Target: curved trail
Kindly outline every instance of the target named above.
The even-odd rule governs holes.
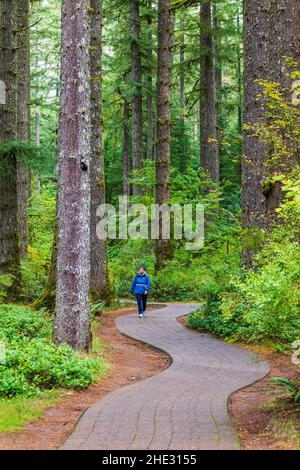
[[[134,314],[117,318],[116,327],[124,334],[152,345],[169,353],[173,361],[168,369],[159,374],[115,391],[97,402],[83,414],[73,433],[60,449],[103,449],[107,450],[146,449],[164,450],[223,449],[238,449],[239,445],[236,433],[232,426],[227,409],[227,400],[231,393],[254,382],[263,377],[270,371],[267,363],[259,359],[257,355],[230,344],[225,343],[207,334],[201,334],[187,329],[177,322],[177,317],[191,312],[196,307],[186,304],[168,304],[163,308],[149,312],[144,319],[140,319]]]

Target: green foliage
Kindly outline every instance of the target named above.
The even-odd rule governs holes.
[[[11,141],[7,143],[0,146],[0,156],[5,157],[17,157],[21,161],[23,165],[32,170],[37,172],[41,172],[46,165],[48,160],[48,149],[42,146],[38,146],[35,144],[29,142],[17,141]],[[1,159],[0,164],[1,166]],[[7,168],[7,166],[4,167]]]
[[[12,275],[8,275],[1,274],[0,277],[0,305],[7,295],[7,291],[13,284],[14,279]]]
[[[203,250],[196,256],[183,248],[176,250],[174,257],[155,277],[153,281],[153,290],[152,294],[157,300],[168,301],[166,300],[195,301],[214,298],[218,295],[221,286],[226,286],[230,273],[239,271],[239,252],[226,253],[226,249],[222,248],[213,252]]]
[[[300,401],[300,388],[298,384],[285,378],[281,377],[272,377],[272,381],[278,384],[287,392],[289,396],[292,401],[296,402]]]
[[[140,263],[145,263],[152,279],[152,286],[150,294],[153,298],[163,301],[171,300],[190,301],[199,300],[219,292],[221,285],[226,285],[230,274],[237,271],[239,267],[240,249],[238,236],[239,230],[236,214],[229,211],[223,204],[221,189],[215,186],[213,191],[208,192],[204,190],[212,187],[212,182],[205,176],[189,166],[184,174],[173,168],[171,176],[172,191],[171,204],[203,204],[207,219],[205,231],[205,245],[201,250],[193,252],[185,250],[186,240],[173,240],[174,256],[164,269],[154,276],[154,243],[150,240],[131,240],[116,243],[111,241],[109,251],[111,277],[116,296],[127,297],[132,279]],[[136,174],[134,179],[135,183],[142,183],[145,174],[145,192],[138,200],[148,207],[154,202],[153,194],[150,190],[154,185],[153,162],[147,162],[140,174]],[[130,202],[135,202],[136,198],[132,197]]]
[[[42,293],[49,271],[51,260],[54,230],[56,199],[56,189],[54,184],[48,183],[40,194],[34,193],[31,199],[31,203],[28,211],[29,221],[29,240],[28,255],[27,259],[21,261],[22,282],[21,286],[23,299],[27,301],[31,301],[39,298]]]
[[[206,300],[203,306],[199,309],[188,316],[187,323],[189,327],[196,329],[205,330],[217,335],[218,336],[225,339],[230,339],[234,337],[239,329],[239,319],[237,315],[233,321],[227,321],[220,311],[221,302],[216,295],[216,297],[210,300]]]
[[[224,294],[223,299],[222,310],[226,318],[230,318],[236,308],[242,308],[243,320],[250,328],[248,334],[243,338],[250,341],[265,340],[269,338],[273,340],[286,343],[292,341],[300,336],[300,317],[299,313],[300,301],[300,252],[297,242],[272,242],[265,247],[257,259],[258,268],[248,273],[244,279],[234,281],[236,291],[233,296]]]
[[[49,322],[46,318],[43,312],[36,312],[25,306],[19,306],[11,304],[5,304],[0,306],[0,338],[4,338],[9,341],[20,341],[25,338],[29,339],[50,337],[51,333],[51,326]]]
[[[153,245],[152,241],[137,239],[139,240],[129,240],[126,242],[117,243],[113,244],[109,247],[110,271],[111,280],[115,295],[118,297],[128,297],[131,283],[141,263],[145,265],[150,275],[152,275],[154,270],[154,260]]]
[[[57,346],[45,339],[39,338],[28,341],[14,341],[9,344],[7,348],[5,365],[0,366],[1,371],[0,382],[0,395],[5,396],[27,395],[36,394],[41,390],[56,388],[70,388],[83,389],[88,387],[92,383],[95,378],[97,373],[104,370],[103,365],[97,359],[85,358],[80,359],[74,352],[72,348],[66,345],[61,345]]]
[[[275,343],[286,344],[300,337],[300,254],[299,245],[295,242],[280,240],[268,242],[256,259],[256,268],[244,273],[240,276],[229,276],[229,285],[220,285],[220,292],[213,298],[205,298],[204,307],[189,318],[189,324],[193,327],[206,329],[224,338],[231,340],[242,340],[246,342],[265,342],[271,340]]]
[[[103,359],[81,356],[66,344],[54,345],[51,340],[52,332],[52,326],[43,312],[34,312],[28,307],[12,305],[2,305],[0,309],[0,340],[5,344],[5,357],[0,366],[0,396],[9,397],[39,395],[42,390],[57,388],[71,388],[82,389],[88,387],[98,376],[106,371],[106,366]]]
[[[23,429],[24,425],[42,416],[44,410],[55,404],[58,398],[59,398],[63,395],[62,391],[54,390],[49,390],[42,392],[38,397],[29,397],[19,396],[8,399],[6,398],[0,398],[0,433],[7,432],[19,431]]]
[[[278,84],[260,81],[262,88],[261,99],[264,103],[267,120],[263,123],[245,125],[245,130],[268,145],[269,156],[266,166],[268,177],[265,181],[265,194],[276,182],[280,182],[284,196],[281,206],[277,209],[278,219],[277,224],[272,227],[272,233],[251,228],[246,232],[242,232],[244,246],[250,248],[261,248],[254,261],[254,269],[242,272],[239,276],[230,276],[229,286],[220,285],[220,290],[214,299],[206,298],[202,309],[189,317],[189,324],[194,327],[204,328],[230,340],[238,339],[248,342],[265,342],[271,340],[278,351],[287,344],[300,337],[300,256],[299,243],[300,221],[300,169],[294,158],[298,152],[300,132],[299,125],[299,107],[289,99],[289,93]],[[294,72],[294,78],[299,78],[299,73]]]

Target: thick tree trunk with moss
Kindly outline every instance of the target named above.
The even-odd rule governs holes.
[[[170,121],[171,117],[170,106],[171,84],[172,39],[173,31],[173,21],[170,12],[170,7],[169,0],[159,0],[158,5],[158,55],[157,78],[157,133],[156,156],[156,204],[162,204],[168,202],[170,197]],[[160,237],[156,242],[155,248],[156,260],[156,271],[162,268],[172,255],[172,247],[171,240],[165,240]],[[160,227],[162,221],[160,217]]]
[[[91,32],[90,55],[91,93],[91,169],[90,173],[91,195],[91,208],[90,231],[91,252],[90,259],[91,266],[90,287],[91,298],[93,301],[104,300],[109,303],[112,298],[112,294],[109,281],[107,252],[106,241],[98,238],[96,233],[97,219],[96,213],[98,206],[105,203],[105,188],[104,161],[102,145],[102,131],[103,127],[102,116],[102,0],[90,0],[90,19]]]
[[[30,64],[29,33],[29,0],[17,0],[17,10],[16,14],[17,26],[17,141],[29,142],[29,86]],[[30,191],[30,171],[22,162],[22,155],[17,159],[17,180],[18,202],[18,213],[20,252],[22,258],[27,258],[28,240],[28,219],[27,215],[29,191]]]
[[[139,0],[130,0],[130,12],[131,34],[131,62],[132,80],[134,89],[132,103],[132,160],[133,170],[139,170],[142,166],[142,151],[143,147],[142,134],[143,125],[142,114],[142,87],[141,89],[142,79],[141,52],[140,42],[140,25]],[[133,184],[133,194],[137,195],[141,193],[140,188]]]
[[[221,138],[220,129],[221,125],[220,106],[222,95],[222,63],[220,38],[219,37],[220,32],[219,11],[217,4],[214,3],[212,7],[213,9],[213,34],[214,32],[213,41],[213,57],[214,61],[215,81],[215,98],[216,102],[215,106],[216,112],[217,132],[218,148],[218,152],[220,152],[220,142]]]
[[[89,49],[90,41],[88,12],[89,6],[89,0],[77,0],[76,6],[72,0],[62,0],[62,38],[61,61],[61,95],[60,99],[61,109],[59,136],[58,216],[57,225],[58,232],[57,253],[57,278],[55,332],[55,339],[57,343],[66,343],[78,350],[89,350],[91,342],[89,288],[90,270],[90,187],[89,181],[90,163],[90,94]]]
[[[261,79],[268,79],[269,55],[269,1],[254,2],[250,0],[245,0],[244,5],[244,123],[249,124],[264,122],[265,118],[265,111],[263,107],[256,99],[261,90],[256,80]],[[257,250],[257,239],[259,243],[259,231],[266,226],[266,201],[263,192],[263,185],[265,170],[266,145],[244,131],[244,143],[242,165],[242,224],[245,231],[244,238],[243,258],[246,265],[251,268],[253,256]]]
[[[20,255],[18,235],[18,222],[17,213],[18,209],[17,198],[17,167],[15,154],[6,155],[0,154],[0,273],[14,275],[14,281],[11,291],[12,296],[14,294],[19,282],[20,271],[19,267],[20,261]],[[16,37],[15,33],[16,27],[15,21],[16,15],[16,4],[15,0],[3,0],[0,4],[1,8],[0,57],[1,68],[0,69],[0,79],[5,85],[5,103],[0,105],[0,144],[5,144],[16,140],[17,134],[16,82]]]
[[[152,0],[149,0],[148,4],[149,14],[147,17],[148,29],[147,39],[148,41],[148,61],[149,61],[147,74],[147,159],[152,161],[154,154],[154,120],[153,97],[153,59],[154,61],[153,52],[153,47],[152,43],[153,39],[152,30]]]
[[[201,167],[209,176],[213,182],[219,182],[219,158],[216,109],[215,82],[215,75],[213,55],[212,20],[211,5],[211,1],[201,4],[200,15],[200,159]]]
[[[244,7],[244,53],[245,57],[244,74],[244,122],[249,124],[265,122],[265,109],[257,99],[261,89],[255,80],[260,79],[279,83],[287,90],[291,89],[292,81],[288,76],[289,68],[286,58],[291,58],[299,67],[300,63],[300,3],[289,0],[276,0],[256,2],[245,0]],[[279,163],[273,166],[266,162],[268,151],[266,145],[244,132],[244,153],[242,165],[243,183],[242,205],[243,209],[242,222],[245,232],[245,244],[243,256],[246,265],[252,267],[252,259],[257,250],[256,238],[260,241],[259,230],[271,228],[276,218],[276,210],[279,206],[283,197],[280,181],[272,182],[272,175],[288,170],[285,163]],[[298,151],[291,165],[299,160]]]
[[[300,65],[300,2],[291,0],[271,0],[269,3],[270,8],[269,13],[270,28],[269,29],[269,72],[271,81],[281,83],[283,90],[287,91],[291,89],[293,80],[290,76],[291,67],[288,64],[287,58],[292,59],[299,71]],[[277,218],[276,210],[282,202],[283,194],[280,181],[276,181],[271,184],[267,184],[265,189],[266,205],[266,215],[268,227],[273,225]],[[274,174],[281,171],[285,172],[293,167],[295,163],[299,163],[299,151],[296,151],[293,159],[289,162],[290,168],[286,168],[286,162],[281,166],[280,164],[269,168],[268,181],[270,181],[270,177]]]

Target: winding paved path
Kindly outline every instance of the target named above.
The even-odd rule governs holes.
[[[146,449],[180,450],[201,449],[239,449],[238,437],[232,426],[227,410],[227,401],[230,394],[234,391],[252,383],[265,376],[269,370],[268,364],[260,359],[254,354],[216,339],[208,334],[200,334],[183,327],[175,318],[193,311],[193,306],[185,304],[168,304],[163,308],[149,312],[143,320],[132,314],[117,318],[116,325],[121,332],[131,337],[148,343],[169,353],[173,360],[171,366],[160,374],[114,391],[100,400],[85,412],[79,421],[75,430],[60,449],[103,449],[107,450]]]

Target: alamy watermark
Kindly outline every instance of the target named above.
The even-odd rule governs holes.
[[[299,366],[300,364],[300,340],[297,340],[292,343],[292,351],[293,349],[292,358],[292,363]]]
[[[0,105],[5,105],[6,103],[6,87],[4,81],[0,80]]]
[[[5,364],[6,356],[6,352],[5,345],[1,340],[0,342],[0,364],[4,365]]]
[[[118,210],[111,204],[103,204],[98,207],[96,216],[100,219],[97,225],[96,230],[98,238],[103,240],[108,239],[118,239],[123,240],[132,239],[171,240],[186,240],[185,249],[193,251],[201,249],[204,245],[204,204],[175,204],[171,205],[165,204],[152,204],[150,208],[142,204],[129,204],[128,196],[120,196]]]

